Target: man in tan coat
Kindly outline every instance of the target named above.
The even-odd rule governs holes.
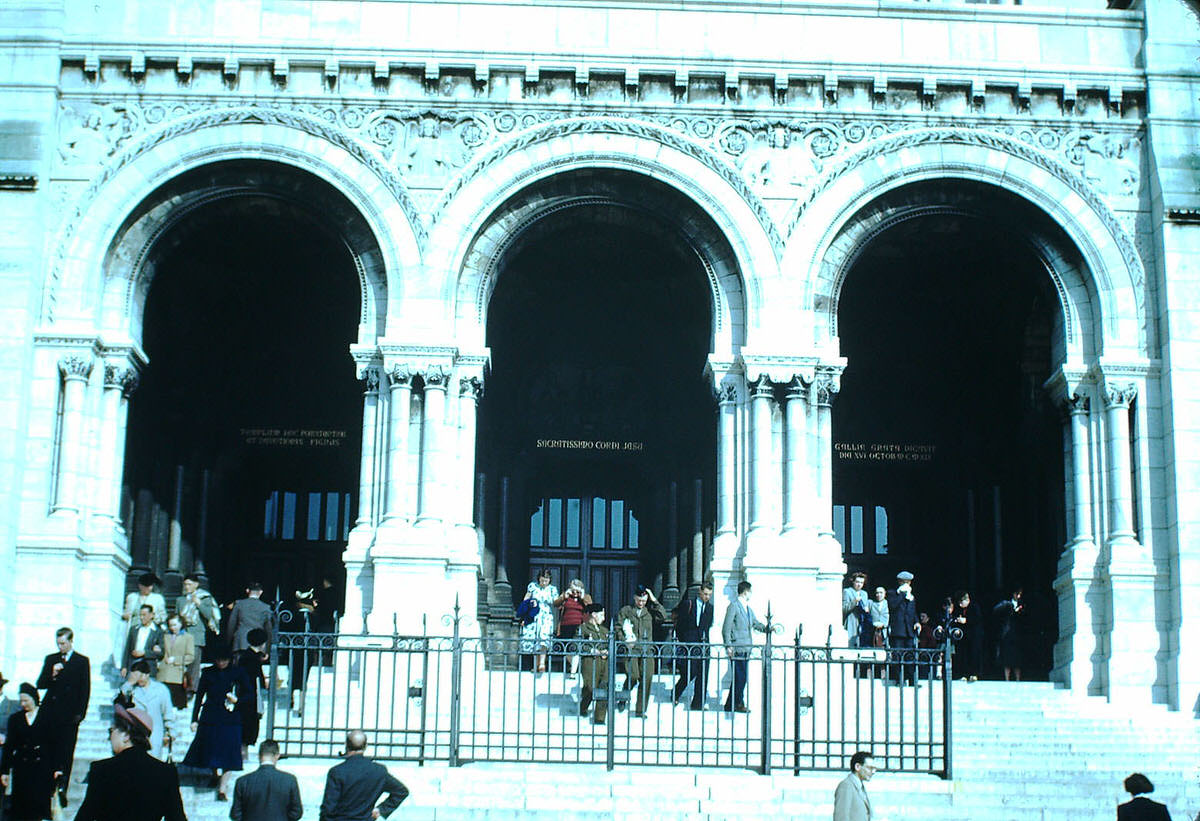
[[[850,774],[838,784],[835,794],[833,821],[870,821],[872,815],[870,802],[864,785],[872,777],[877,769],[871,753],[867,751],[857,751],[852,756],[850,762]]]
[[[657,650],[653,643],[654,623],[662,623],[666,618],[665,611],[648,588],[640,587],[635,592],[633,604],[622,607],[618,614],[616,628],[619,632],[619,638],[625,642],[628,654],[626,659],[627,689],[637,688],[637,696],[633,713],[634,717],[644,717],[649,698],[650,687],[657,669]]]

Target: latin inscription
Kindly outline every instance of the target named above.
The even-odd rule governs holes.
[[[928,463],[933,461],[936,451],[936,445],[908,443],[883,443],[839,442],[834,444],[834,451],[838,461],[889,463]]]
[[[296,428],[292,429],[274,428],[241,428],[240,433],[243,443],[247,445],[270,447],[303,447],[316,448],[339,447],[346,443],[347,431],[330,429],[308,429]]]
[[[644,450],[644,443],[636,441],[588,440],[570,439],[538,439],[535,446],[539,449],[572,450],[583,450],[637,452]]]

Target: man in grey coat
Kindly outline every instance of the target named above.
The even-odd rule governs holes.
[[[753,587],[749,581],[741,581],[737,588],[737,598],[727,609],[722,629],[722,638],[732,665],[732,676],[729,693],[724,705],[724,711],[750,712],[744,700],[748,677],[748,664],[753,643],[751,630],[766,633],[767,626],[758,620],[749,604]]]
[[[232,643],[232,651],[236,653],[249,647],[247,635],[252,629],[262,629],[267,635],[268,647],[272,639],[272,609],[260,599],[263,591],[261,582],[253,582],[247,588],[247,596],[235,603],[228,619],[225,635]]]
[[[867,751],[857,751],[852,756],[850,762],[850,774],[838,784],[835,793],[833,821],[870,821],[872,815],[870,802],[864,785],[875,773],[876,767],[872,754]]]
[[[279,744],[271,738],[259,743],[258,752],[260,766],[256,771],[240,777],[235,784],[233,801],[229,817],[234,821],[298,821],[304,812],[297,780],[294,775],[276,769],[279,756]]]
[[[186,631],[191,635],[196,649],[193,660],[187,670],[189,692],[194,693],[198,682],[201,662],[208,632],[219,633],[220,610],[218,604],[210,592],[201,588],[199,579],[194,574],[188,574],[182,581],[182,595],[176,599],[176,611],[183,620]]]

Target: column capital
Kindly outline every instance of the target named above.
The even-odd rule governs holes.
[[[792,379],[788,381],[783,385],[785,398],[790,401],[793,400],[803,400],[808,398],[810,387],[814,381],[811,378],[806,380],[802,374],[795,374]]]
[[[73,353],[61,357],[58,362],[58,367],[63,376],[68,381],[75,380],[88,381],[94,365],[94,359],[91,353],[88,353]]]
[[[830,406],[834,397],[840,390],[840,377],[843,370],[842,366],[818,366],[811,387],[810,395],[814,397],[818,406]]]
[[[722,405],[728,405],[736,403],[738,396],[738,390],[736,382],[731,379],[726,379],[716,386],[716,395],[718,403]]]
[[[367,394],[373,394],[378,392],[381,380],[379,367],[374,363],[364,365],[360,364],[357,377],[359,381],[365,382],[365,388],[364,392]]]
[[[450,378],[449,370],[440,365],[429,365],[422,369],[421,374],[427,390],[430,389],[439,390],[445,392],[448,386]]]
[[[469,398],[477,402],[483,393],[483,382],[480,378],[473,376],[468,377],[461,377],[459,380],[459,392],[460,396]]]
[[[773,398],[775,385],[766,375],[761,375],[754,379],[748,382],[750,394],[752,398]]]
[[[1132,381],[1115,380],[1106,380],[1104,386],[1106,405],[1107,409],[1123,408],[1128,409],[1137,396],[1138,392],[1137,384]]]
[[[389,386],[393,389],[411,387],[413,376],[411,369],[407,365],[396,363],[386,373]]]
[[[119,390],[127,400],[138,387],[140,379],[137,369],[128,364],[116,362],[105,363],[104,380],[104,389]]]
[[[1064,400],[1063,406],[1069,416],[1077,416],[1089,414],[1090,406],[1090,398],[1086,395],[1081,395],[1077,393],[1073,393]]]

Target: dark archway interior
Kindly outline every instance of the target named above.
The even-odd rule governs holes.
[[[176,572],[203,567],[219,600],[233,600],[253,578],[265,583],[268,593],[309,588],[328,576],[335,588],[325,597],[329,611],[341,607],[342,551],[355,514],[361,434],[361,392],[347,347],[355,341],[361,296],[354,263],[344,246],[308,213],[276,198],[245,195],[204,206],[189,213],[164,239],[146,305],[143,343],[150,360],[130,407],[126,462],[127,524],[136,571],[149,567],[165,577],[168,594],[179,584]],[[169,559],[172,525],[178,523],[181,538],[178,564]]]
[[[488,338],[493,365],[480,411],[480,466],[495,488],[493,514],[485,523],[490,550],[506,557],[514,595],[520,599],[534,566],[550,566],[560,587],[579,575],[597,599],[616,606],[628,600],[634,584],[643,583],[674,597],[691,582],[685,560],[678,559],[676,588],[670,592],[670,563],[711,526],[713,513],[715,403],[706,371],[712,328],[711,296],[702,263],[678,238],[678,231],[651,214],[615,205],[597,204],[564,209],[535,223],[501,265],[489,309]]]
[[[1051,280],[1029,244],[991,221],[952,212],[901,221],[870,240],[847,274],[839,306],[839,336],[848,364],[833,411],[835,524],[850,569],[868,572],[870,586],[895,587],[895,574],[903,568],[915,573],[918,607],[935,619],[943,598],[962,588],[971,592],[986,614],[1016,584],[1024,585],[1027,605],[1024,641],[1027,677],[1046,678],[1057,633],[1057,606],[1052,584],[1064,535],[1062,425],[1043,384],[1052,371],[1052,335],[1058,302]]]

